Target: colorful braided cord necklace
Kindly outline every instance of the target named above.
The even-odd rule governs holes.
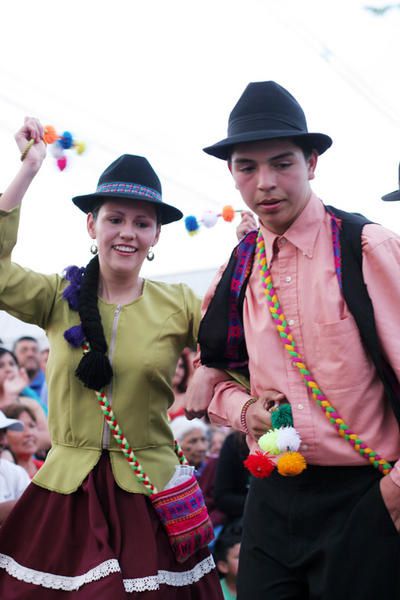
[[[107,423],[113,436],[120,447],[122,452],[127,460],[133,472],[136,477],[152,495],[157,493],[158,491],[144,470],[128,441],[124,435],[109,401],[106,394],[102,391],[95,391],[96,398],[101,409],[105,420]],[[181,448],[176,440],[174,449],[179,461],[183,465],[189,464]],[[86,353],[90,351],[90,345],[85,341],[82,345],[83,352]]]
[[[306,386],[316,403],[322,410],[329,421],[336,429],[339,435],[345,439],[352,447],[358,453],[385,475],[391,471],[392,467],[390,463],[373,450],[355,433],[351,430],[341,417],[338,411],[334,408],[316,382],[306,364],[298,349],[273,285],[271,273],[268,266],[264,241],[261,231],[259,231],[256,244],[257,261],[265,296],[270,313],[275,323],[278,334],[284,347],[291,357],[293,366],[296,366]],[[335,267],[339,268],[340,259],[335,255]]]

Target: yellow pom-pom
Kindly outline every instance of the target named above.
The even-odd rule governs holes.
[[[86,144],[83,142],[75,142],[74,145],[76,151],[78,155],[80,155],[84,153],[86,149]]]
[[[279,473],[284,476],[294,476],[298,475],[306,469],[306,461],[304,457],[298,452],[285,452],[279,459],[277,463],[277,468]]]
[[[277,443],[278,430],[270,430],[261,436],[258,441],[259,446],[264,452],[268,452],[269,454],[276,455],[280,453]]]

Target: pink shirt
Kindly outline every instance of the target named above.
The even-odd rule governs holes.
[[[269,264],[275,288],[299,350],[318,385],[349,426],[373,449],[389,461],[396,461],[400,456],[400,437],[398,423],[384,395],[383,385],[378,378],[373,363],[363,348],[358,329],[340,291],[334,265],[330,217],[317,197],[313,194],[308,204],[292,226],[280,237],[262,227]],[[302,437],[301,451],[311,465],[365,465],[366,461],[340,436],[310,395],[279,338],[265,300],[256,260],[245,295],[243,314],[251,383],[251,395],[233,381],[219,383],[208,410],[212,421],[239,429],[241,409],[250,396],[258,396],[269,388],[283,393],[292,406],[294,425]],[[400,380],[400,237],[378,225],[371,224],[364,227],[362,239],[364,279],[374,307],[378,334],[390,363]],[[390,475],[400,487],[400,460]],[[204,308],[208,305],[222,270],[204,300]],[[248,435],[250,450],[257,448],[256,441]]]

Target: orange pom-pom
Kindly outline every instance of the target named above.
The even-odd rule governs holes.
[[[307,465],[305,459],[299,452],[295,452],[291,451],[283,454],[279,459],[277,463],[277,468],[279,473],[284,476],[294,476],[298,475],[305,470]]]
[[[59,139],[59,136],[58,136],[54,127],[50,125],[46,125],[44,129],[44,132],[43,139],[46,144],[52,144]]]
[[[234,220],[235,215],[235,211],[232,206],[228,205],[227,205],[222,208],[222,210],[221,215],[224,220],[228,222],[230,222]]]

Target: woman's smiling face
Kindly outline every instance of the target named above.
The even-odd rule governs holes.
[[[97,242],[100,264],[103,274],[110,272],[130,275],[134,272],[138,274],[150,247],[155,245],[159,239],[160,227],[157,221],[157,215],[155,207],[148,203],[140,201],[129,201],[113,199],[103,203],[99,209],[96,217],[90,212],[87,223],[89,234]]]

